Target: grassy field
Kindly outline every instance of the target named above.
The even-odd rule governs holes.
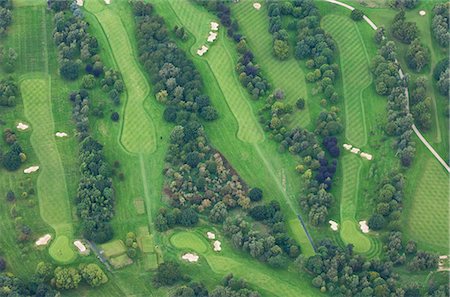
[[[307,89],[305,79],[305,74],[291,51],[290,58],[282,61],[276,58],[272,54],[272,36],[269,32],[269,21],[266,5],[262,5],[260,10],[253,9],[253,1],[239,1],[236,5],[232,5],[232,13],[237,17],[239,24],[248,44],[255,55],[255,58],[260,65],[265,77],[270,80],[272,87],[280,88],[284,91],[286,97],[285,101],[295,106],[296,100],[301,97],[307,100]],[[304,110],[295,113],[292,125],[295,126],[299,125],[303,127],[307,127],[311,121],[308,105],[312,103],[307,101]]]

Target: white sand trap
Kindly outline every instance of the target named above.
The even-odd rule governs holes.
[[[212,31],[217,31],[219,27],[219,24],[216,22],[211,22],[210,25]]]
[[[217,36],[217,33],[213,32],[211,32],[210,30],[209,35],[207,39],[208,42],[214,42],[212,41],[216,40]]]
[[[338,223],[334,221],[330,220],[329,221],[330,226],[333,231],[337,231],[338,229]]]
[[[216,241],[215,240],[213,244],[214,246],[214,251],[221,251],[221,242],[217,240]]]
[[[47,245],[48,243],[51,239],[52,238],[50,234],[47,234],[43,236],[38,239],[35,243],[37,246]]]
[[[63,132],[58,132],[54,135],[56,135],[56,137],[66,137],[69,135],[67,133]]]
[[[105,4],[109,5],[111,2],[111,0],[104,0]]]
[[[261,8],[261,4],[257,2],[255,3],[253,3],[253,7],[257,10],[259,10]]]
[[[350,153],[359,154],[360,150],[360,149],[355,147],[350,150],[352,152]]]
[[[204,44],[201,49],[197,50],[197,54],[200,56],[203,56],[208,50],[208,46],[207,48]]]
[[[86,252],[87,248],[85,246],[80,240],[76,240],[75,242],[74,240],[74,244],[78,249],[81,253],[82,253]]]
[[[76,3],[77,5],[81,7],[82,5],[83,7],[84,1],[85,0],[77,0]]]
[[[367,225],[367,221],[363,220],[365,221],[360,221],[359,223],[361,231],[364,233],[368,233],[369,231],[369,226]]]
[[[372,160],[373,158],[374,157],[370,154],[363,152],[359,155],[363,158],[366,158],[368,160]]]
[[[39,166],[32,166],[30,167],[25,169],[24,172],[24,173],[29,174],[37,171],[38,169],[39,171]]]
[[[189,262],[197,262],[199,258],[199,256],[195,254],[191,253],[187,253],[182,256],[183,261],[184,260],[187,260]]]
[[[421,16],[425,16],[426,15],[426,11],[422,10],[420,11],[419,12],[420,17]]]
[[[207,235],[208,239],[215,239],[216,238],[215,234],[211,232],[207,232]]]
[[[16,128],[23,131],[24,130],[28,129],[29,127],[29,125],[27,125],[21,122],[20,121],[16,127],[18,127]]]
[[[348,144],[343,144],[343,146],[346,150],[350,150],[352,147],[352,145]]]

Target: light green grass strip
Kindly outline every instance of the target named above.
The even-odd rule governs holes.
[[[416,180],[418,184],[412,199],[411,207],[408,214],[406,227],[410,235],[424,244],[430,244],[441,249],[448,252],[449,242],[449,199],[450,195],[449,186],[449,176],[435,159],[430,157],[425,164],[420,179]]]
[[[14,7],[35,6],[46,6],[46,2],[48,1],[42,0],[12,0]]]
[[[121,138],[121,142],[125,149],[133,153],[150,153],[155,151],[156,147],[156,135],[154,123],[144,109],[144,101],[149,96],[150,88],[145,77],[138,66],[135,55],[128,36],[121,19],[112,9],[106,8],[98,12],[95,0],[86,1],[86,8],[96,16],[104,31],[112,50],[115,59],[124,81],[126,88],[127,98],[124,111]],[[91,11],[91,6],[95,8]]]
[[[286,98],[284,101],[295,106],[296,100],[300,97],[307,99],[307,88],[305,80],[305,75],[299,64],[294,57],[291,49],[290,58],[282,61],[276,58],[272,54],[272,36],[269,32],[269,20],[267,10],[267,5],[263,4],[260,10],[256,10],[253,6],[253,1],[241,1],[236,4],[231,6],[234,14],[237,18],[241,29],[249,45],[255,55],[256,61],[261,67],[265,75],[271,82],[274,88],[280,88],[285,92]],[[310,122],[310,117],[308,108],[306,103],[305,109],[296,116],[292,125],[306,127]]]
[[[236,65],[236,57],[231,54],[228,48],[233,46],[231,41],[227,39],[225,32],[227,30],[222,26],[219,27],[219,32],[218,39],[212,44],[207,42],[207,38],[210,30],[210,22],[218,20],[198,9],[198,5],[193,5],[187,1],[176,1],[176,5],[174,2],[169,2],[173,10],[187,30],[194,36],[196,40],[191,50],[192,56],[200,58],[196,54],[197,49],[206,44],[211,49],[200,59],[206,59],[217,80],[227,102],[239,125],[237,134],[238,138],[245,142],[252,143],[263,141],[265,136],[257,120],[249,103],[250,98],[246,93],[247,91],[241,86],[234,68]]]
[[[64,170],[55,140],[55,130],[52,110],[50,98],[50,81],[48,76],[39,75],[46,78],[36,78],[24,79],[20,84],[24,105],[25,115],[30,123],[33,130],[30,139],[34,150],[39,160],[39,164],[40,168],[38,172],[37,186],[39,201],[40,213],[43,220],[55,229],[57,238],[52,245],[59,245],[58,249],[62,249],[62,247],[66,241],[58,240],[58,236],[66,236],[72,238],[73,230],[71,209],[68,196]],[[58,256],[54,259],[65,263],[68,260],[64,252],[60,259]],[[71,246],[66,246],[66,249],[71,249]]]

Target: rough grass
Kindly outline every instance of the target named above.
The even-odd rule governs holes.
[[[75,259],[77,255],[74,251],[71,245],[71,243],[68,237],[63,235],[62,236],[58,236],[52,243],[49,249],[49,253],[52,258],[61,263],[62,263],[66,264],[71,262]]]
[[[172,245],[179,249],[188,249],[193,250],[199,253],[203,253],[207,252],[208,248],[205,242],[205,239],[200,238],[196,233],[180,232],[176,232],[170,239],[170,241]],[[212,247],[208,247],[211,249],[212,251]]]
[[[24,105],[25,115],[31,125],[32,133],[30,140],[34,150],[39,160],[39,164],[40,168],[38,172],[37,186],[41,218],[55,229],[57,238],[52,245],[55,245],[58,240],[58,236],[66,236],[71,238],[73,233],[71,208],[68,195],[64,170],[54,136],[55,129],[50,98],[50,82],[48,76],[44,79],[32,78],[24,80],[20,83]],[[64,258],[55,258],[55,260],[65,262]],[[55,253],[52,255],[59,255]]]
[[[360,147],[367,143],[367,132],[364,113],[364,99],[361,92],[370,85],[372,80],[370,74],[367,54],[358,29],[354,23],[350,18],[338,15],[327,15],[322,21],[322,25],[325,31],[329,32],[338,44],[344,92],[343,96],[345,109],[345,115],[346,123],[345,136],[350,143],[355,146]]]
[[[156,269],[158,266],[158,259],[157,254],[153,253],[148,253],[150,254],[145,254],[143,257],[143,262],[144,270],[146,270],[147,271]]]
[[[429,156],[423,161],[420,173],[415,179],[415,183],[411,182],[407,184],[414,188],[410,193],[405,212],[406,224],[406,232],[414,239],[420,243],[444,254],[448,254],[449,240],[449,200],[450,195],[449,186],[449,176],[442,167],[433,157]]]
[[[269,32],[269,22],[266,3],[263,3],[259,11],[253,8],[253,1],[241,1],[232,6],[232,13],[236,16],[242,31],[248,44],[255,55],[256,62],[260,65],[265,77],[270,80],[271,84],[274,88],[281,88],[285,93],[286,97],[285,101],[294,106],[297,99],[301,97],[307,100],[307,88],[305,80],[305,74],[299,64],[294,57],[291,45],[290,57],[282,61],[276,58],[272,54],[272,36]],[[303,127],[308,126],[311,120],[308,108],[308,101],[306,101],[305,109],[294,116],[294,126],[299,125]]]
[[[144,200],[140,199],[136,199],[134,200],[134,204],[136,211],[136,212],[138,215],[145,214],[145,205]]]
[[[123,124],[121,136],[121,142],[127,151],[134,153],[150,153],[155,151],[156,147],[156,139],[154,123],[143,107],[145,99],[149,96],[150,88],[145,76],[141,72],[136,60],[130,40],[120,17],[111,9],[105,9],[98,12],[95,7],[95,0],[86,2],[86,9],[90,10],[92,4],[94,7],[92,13],[97,17],[108,40],[118,67],[121,72],[126,88],[126,93],[127,97],[125,105],[124,113],[122,117]]]
[[[125,245],[122,240],[116,240],[100,245],[100,246],[103,251],[103,254],[105,257],[109,259],[109,258],[116,257],[125,253],[126,249]]]
[[[201,59],[206,59],[214,74],[228,104],[239,125],[239,129],[237,133],[238,138],[245,142],[252,143],[261,142],[264,138],[264,134],[254,114],[251,106],[248,101],[250,100],[244,89],[235,87],[239,83],[237,75],[234,69],[236,62],[232,57],[230,51],[233,47],[230,40],[226,37],[226,29],[222,26],[219,27],[219,33],[218,38],[213,44],[207,43],[206,39],[210,30],[210,21],[217,21],[201,11],[196,5],[192,5],[189,1],[177,1],[176,4],[170,3],[173,10],[185,27],[194,35],[196,40],[191,49],[191,53],[197,58],[196,50],[205,44],[209,47],[209,51]]]
[[[118,256],[110,258],[110,260],[109,260],[112,266],[116,269],[118,269],[131,264],[133,263],[132,259],[131,259],[125,254],[123,254]]]

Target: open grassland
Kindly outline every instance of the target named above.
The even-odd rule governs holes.
[[[405,230],[410,237],[416,240],[425,247],[429,247],[444,254],[448,254],[449,240],[449,199],[450,195],[449,186],[449,176],[438,162],[431,156],[427,156],[419,161],[421,169],[416,175],[410,175],[410,178],[414,178],[415,182],[409,180],[407,184],[411,188],[408,192],[404,216],[405,220]]]
[[[90,9],[92,3],[94,13],[101,24],[106,36],[109,41],[114,57],[118,67],[121,72],[126,88],[126,93],[127,97],[123,117],[123,126],[121,136],[121,141],[125,149],[133,153],[150,153],[154,152],[156,145],[155,127],[151,118],[145,111],[143,107],[143,103],[149,94],[150,88],[146,79],[140,70],[135,57],[129,38],[120,18],[112,9],[105,9],[97,12],[96,7],[96,0],[86,2],[86,9]]]
[[[211,97],[213,104],[219,111],[219,119],[205,126],[212,143],[225,157],[250,187],[258,187],[262,188],[267,201],[274,199],[279,201],[285,213],[287,221],[297,219],[298,209],[297,200],[301,187],[300,177],[294,171],[296,161],[289,153],[279,154],[277,150],[278,144],[266,138],[263,142],[249,143],[241,140],[238,133],[242,128],[239,123],[240,113],[236,114],[223,88],[232,89],[241,94],[239,100],[243,100],[250,109],[251,100],[237,79],[231,80],[232,85],[227,85],[227,80],[222,79],[227,76],[235,76],[234,69],[214,69],[210,63],[219,63],[213,60],[227,59],[223,62],[234,66],[237,60],[234,43],[226,38],[223,29],[215,43],[204,57],[198,57],[195,52],[198,47],[206,37],[209,30],[209,22],[217,19],[203,8],[188,1],[178,2],[174,4],[168,1],[154,1],[157,12],[164,17],[170,29],[175,25],[184,26],[195,38],[194,44],[179,42],[179,46],[192,53],[194,62],[200,71],[204,82],[206,93]],[[307,239],[306,234],[298,220],[297,225],[290,224],[291,235],[300,243],[304,243],[301,251],[306,255],[314,254],[313,248]],[[216,55],[219,47],[224,47],[230,53],[226,56]],[[194,23],[194,18],[189,18],[185,11],[186,9],[197,16]],[[261,102],[255,102],[254,106],[264,104]],[[178,13],[184,15],[183,19],[178,17]],[[255,125],[259,125],[254,119],[252,115]]]
[[[300,112],[295,112],[292,126],[300,126],[305,127],[309,125],[311,121],[308,106],[306,81],[305,80],[305,74],[297,61],[294,57],[291,48],[290,57],[282,61],[274,57],[272,53],[272,36],[269,32],[269,19],[267,9],[267,5],[263,4],[260,10],[253,9],[253,1],[245,1],[241,1],[232,6],[232,12],[237,18],[239,24],[248,44],[253,51],[256,60],[259,64],[266,78],[270,80],[271,84],[274,88],[280,88],[285,92],[286,102],[294,106],[297,99],[301,97],[306,100],[305,109]]]
[[[236,65],[236,61],[230,52],[234,50],[234,44],[226,36],[224,27],[219,28],[218,40],[213,44],[207,44],[206,40],[210,29],[210,21],[217,21],[216,17],[203,13],[206,12],[188,1],[176,1],[169,4],[181,22],[195,37],[195,42],[191,49],[191,54],[195,56],[197,49],[204,44],[211,48],[204,56],[214,74],[228,105],[236,119],[239,125],[237,135],[240,140],[250,143],[255,143],[264,140],[264,134],[248,100],[247,91],[241,87],[235,87],[240,84],[234,68]]]
[[[22,93],[25,115],[29,121],[33,130],[30,140],[34,150],[39,160],[39,164],[40,168],[38,173],[37,187],[41,217],[51,226],[55,229],[56,236],[65,236],[69,238],[73,237],[72,216],[71,209],[67,190],[64,170],[54,136],[55,129],[50,98],[50,82],[48,77],[44,78],[34,78],[24,79],[20,84]],[[73,259],[75,255],[67,251],[63,253],[51,253],[55,260],[63,262],[67,262]],[[60,241],[59,246],[60,250],[64,246],[63,241]],[[66,245],[65,249],[71,250],[70,246]],[[52,244],[56,245],[58,239]]]
[[[296,296],[300,297],[307,296],[317,296],[318,292],[314,290],[311,286],[300,286],[301,282],[308,280],[303,276],[291,271],[274,270],[242,253],[236,251],[225,241],[221,241],[222,251],[218,252],[213,251],[212,241],[208,241],[205,234],[200,233],[199,230],[193,232],[189,232],[177,230],[170,238],[170,244],[176,249],[174,252],[177,257],[181,257],[185,252],[196,252],[200,257],[199,262],[194,264],[185,264],[188,266],[200,266],[200,269],[204,270],[208,267],[213,272],[219,275],[225,275],[231,272],[236,276],[245,279],[251,285],[259,289],[263,294],[263,296]]]

